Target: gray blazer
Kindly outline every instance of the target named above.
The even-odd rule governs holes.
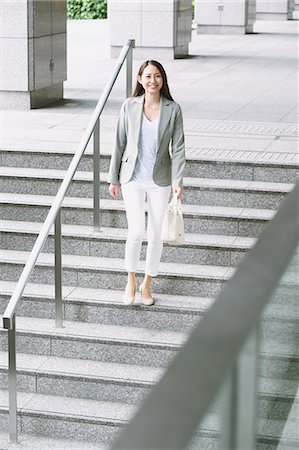
[[[182,187],[183,181],[183,173],[186,161],[185,156],[184,136],[182,115],[180,106],[174,102],[162,97],[159,123],[158,128],[156,160],[153,171],[153,179],[156,184],[162,186],[167,186],[171,184],[173,187],[178,186]],[[129,182],[132,177],[137,159],[139,138],[143,111],[144,95],[129,98],[122,104],[118,122],[114,149],[113,150],[108,178],[108,182],[114,184],[125,183]]]

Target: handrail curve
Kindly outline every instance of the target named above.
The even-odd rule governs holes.
[[[106,103],[120,71],[130,51],[135,45],[135,39],[130,39],[123,47],[118,58],[113,72],[110,79],[107,83],[91,117],[89,124],[84,133],[78,148],[75,153],[61,185],[57,193],[43,225],[38,236],[11,297],[3,315],[3,327],[6,329],[12,329],[13,325],[12,320],[21,297],[39,255],[40,254],[61,207],[67,190],[71,182],[92,135],[92,134]]]

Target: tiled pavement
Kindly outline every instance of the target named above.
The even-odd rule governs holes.
[[[197,35],[194,30],[190,47],[190,58],[171,61],[161,61],[166,68],[172,93],[183,109],[186,134],[187,152],[196,158],[227,159],[243,161],[264,161],[276,163],[298,163],[298,88],[297,81],[298,23],[294,21],[282,22],[256,22],[254,34],[241,36]],[[84,129],[115,63],[109,56],[109,20],[68,22],[68,79],[65,83],[65,100],[61,104],[33,111],[0,111],[1,126],[0,143],[2,148],[39,149],[55,150],[60,149],[74,151],[80,140]],[[119,107],[124,98],[124,72],[120,77],[104,110],[102,140],[111,146]],[[134,75],[141,62],[134,60]]]

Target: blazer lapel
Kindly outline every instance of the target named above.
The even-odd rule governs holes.
[[[160,116],[159,119],[157,138],[157,153],[159,150],[160,144],[164,134],[166,130],[170,120],[172,112],[172,102],[164,97],[161,96]],[[137,146],[138,146],[142,119],[144,99],[144,94],[134,98],[134,103],[132,104],[131,115],[131,122],[133,130],[134,138]]]
[[[166,130],[170,120],[172,112],[172,102],[164,97],[161,97],[160,115],[158,128],[157,145],[157,153],[159,150],[160,144],[164,134]]]
[[[137,146],[138,146],[141,126],[142,115],[143,111],[144,95],[140,95],[142,96],[135,97],[134,100],[135,100],[133,104],[132,103],[131,116],[131,120],[134,137]]]

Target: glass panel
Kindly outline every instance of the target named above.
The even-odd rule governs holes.
[[[298,424],[299,399],[298,390],[299,369],[298,340],[299,319],[298,310],[299,292],[298,288],[299,280],[298,272],[299,264],[299,248],[288,267],[262,316],[260,330],[260,338],[258,364],[258,409],[257,438],[257,450],[292,450],[299,448]]]
[[[299,393],[298,389],[299,371],[298,337],[299,323],[299,247],[286,270],[261,317],[259,330],[257,395],[257,412],[256,429],[257,433],[256,450],[294,450],[299,448],[298,416],[299,408]],[[236,429],[236,435],[230,434],[234,428],[230,420],[235,417],[237,429],[240,425],[240,415],[246,417],[243,408],[248,409],[251,402],[245,401],[246,393],[251,396],[250,385],[251,381],[244,372],[240,371],[240,358],[238,359],[238,372],[232,372],[231,384],[227,381],[217,396],[215,401],[196,431],[187,448],[189,450],[201,449],[210,450],[223,450],[223,444],[229,435],[233,440],[241,438]],[[254,365],[254,354],[250,354]],[[236,386],[240,386],[241,391],[236,390]],[[242,380],[234,377],[242,376]],[[246,392],[243,391],[246,384]],[[247,448],[241,450],[253,450]],[[254,371],[249,371],[253,375]]]
[[[209,450],[217,450],[221,448],[220,443],[220,434],[221,412],[222,396],[220,393],[217,397],[209,411],[205,416],[203,420],[200,424],[193,436],[186,450],[196,450],[200,449]]]

